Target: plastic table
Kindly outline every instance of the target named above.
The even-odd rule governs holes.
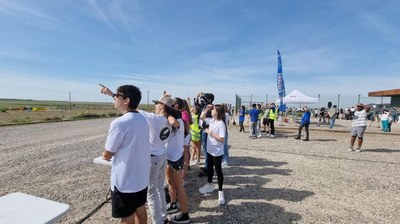
[[[4,196],[0,197],[0,223],[26,224],[27,223],[33,224],[54,223],[60,218],[67,213],[69,209],[69,205],[38,197],[23,193],[17,192],[15,193],[11,193]]]

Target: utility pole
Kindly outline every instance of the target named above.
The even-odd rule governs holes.
[[[147,92],[147,109],[149,109],[149,89]]]
[[[337,108],[339,109],[340,108],[339,103],[340,105],[340,94],[338,94],[338,101],[337,105],[338,103]]]
[[[361,94],[358,94],[358,104],[360,104],[360,98]]]
[[[69,110],[73,109],[72,108],[71,97],[71,92],[69,92]]]

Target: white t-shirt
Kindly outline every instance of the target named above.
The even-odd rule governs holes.
[[[128,112],[113,121],[110,126],[105,146],[106,150],[114,153],[114,157],[112,163],[110,189],[114,191],[114,186],[117,187],[120,192],[127,193],[132,193],[140,191],[147,187],[149,183],[150,171],[149,131],[148,124],[144,116],[136,112]]]
[[[207,152],[216,157],[224,154],[224,143],[219,141],[214,138],[209,134],[207,136]],[[226,126],[224,122],[225,121],[219,121],[212,118],[206,118],[205,121],[209,125],[209,129],[216,134],[221,137],[225,138],[226,132]]]
[[[180,125],[179,129],[176,129],[172,131],[168,142],[166,146],[167,152],[167,159],[171,161],[175,161],[179,160],[182,157],[184,148],[183,149],[184,143],[184,124],[183,120],[180,118],[176,120],[178,121]]]
[[[166,149],[165,147],[168,141],[169,135],[170,137],[172,127],[171,126],[168,121],[166,117],[162,115],[158,115],[154,113],[149,113],[139,109],[139,113],[143,115],[146,119],[148,123],[149,127],[149,131],[150,137],[149,135],[150,147],[150,153],[151,155],[160,156],[165,154],[166,153]]]

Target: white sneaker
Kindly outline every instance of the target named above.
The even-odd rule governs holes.
[[[190,166],[194,166],[199,164],[200,163],[196,160],[190,162]]]
[[[273,135],[268,136],[271,138],[272,138],[276,137]]]
[[[351,147],[347,150],[350,152],[354,151],[353,147]]]
[[[268,137],[271,135],[268,133],[267,136]]]
[[[261,138],[262,136],[262,134],[258,134],[257,137],[257,138]]]
[[[362,149],[358,148],[354,151],[357,152],[358,152],[358,153],[362,151],[360,150]]]
[[[224,205],[225,203],[224,192],[223,191],[219,191],[218,194],[218,204],[220,205]]]
[[[204,187],[199,188],[199,192],[202,194],[207,194],[213,192],[214,188],[213,190],[213,185],[210,183],[208,183],[203,186]]]
[[[223,162],[221,166],[223,167],[221,168],[227,168],[228,167],[228,163]]]

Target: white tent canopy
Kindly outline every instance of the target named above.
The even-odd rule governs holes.
[[[318,102],[318,98],[311,97],[307,96],[295,89],[289,94],[283,98],[283,103],[286,104],[303,104],[316,103]],[[277,103],[280,103],[280,101],[278,98]]]

